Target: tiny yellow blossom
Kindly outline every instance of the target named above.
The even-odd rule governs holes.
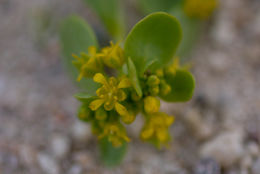
[[[126,133],[126,131],[124,127],[119,123],[115,122],[116,123],[105,123],[104,127],[103,128],[103,132],[97,137],[100,139],[105,138],[103,137],[108,137],[108,139],[112,144],[114,147],[118,147],[122,145],[123,142],[129,142],[130,140]]]
[[[160,100],[155,97],[149,96],[145,98],[144,101],[144,109],[146,113],[150,114],[157,113],[159,111],[160,105]]]
[[[167,115],[166,113],[158,112],[157,113],[149,115],[145,124],[141,132],[141,138],[144,140],[148,140],[154,138],[160,143],[167,143],[170,139],[169,131],[168,130],[170,126],[174,121],[174,117],[172,116]]]
[[[202,20],[205,19],[209,18],[212,13],[216,8],[218,4],[217,0],[185,0],[184,5],[184,12],[190,17],[194,17],[202,19]]]
[[[127,114],[127,110],[126,109],[123,105],[118,102],[120,102],[124,101],[127,97],[125,93],[122,89],[127,88],[131,86],[129,79],[125,78],[124,78],[119,81],[114,77],[111,77],[107,80],[101,73],[97,73],[93,78],[94,81],[103,85],[96,91],[98,98],[91,102],[89,106],[91,110],[95,111],[96,110],[103,105],[105,110],[109,111],[115,108],[116,111],[122,116]]]
[[[125,60],[124,61],[124,56],[123,49],[119,46],[119,42],[115,44],[114,45],[112,41],[110,42],[110,46],[106,47],[101,50],[101,57],[103,61],[103,63],[107,66],[111,68],[118,68],[122,66]]]
[[[88,49],[88,54],[84,53],[81,53],[80,57],[74,54],[71,55],[76,59],[73,63],[79,70],[80,71],[79,75],[77,79],[77,81],[79,81],[83,78],[81,77],[91,77],[96,73],[101,71],[102,69],[102,64],[100,58],[99,59],[100,55],[97,52],[96,47],[92,46],[91,45]]]

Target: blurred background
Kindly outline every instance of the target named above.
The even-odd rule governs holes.
[[[190,102],[182,104],[163,104],[163,108],[167,113],[175,115],[177,122],[170,128],[173,139],[168,149],[158,150],[151,145],[139,140],[139,131],[142,125],[142,119],[138,119],[129,128],[129,135],[132,140],[126,157],[122,164],[114,169],[107,169],[99,163],[96,138],[92,136],[89,125],[79,122],[76,117],[77,108],[79,104],[73,96],[77,91],[62,64],[58,30],[61,21],[70,14],[77,14],[86,19],[93,28],[99,39],[101,45],[105,45],[111,39],[93,9],[80,0],[69,1],[59,0],[0,0],[0,174],[7,174],[107,174],[194,174],[260,174],[260,28],[260,0],[220,0],[218,8],[213,16],[205,23],[200,36],[189,55],[184,59],[193,65],[191,70],[194,74],[196,81],[196,88],[194,97]],[[125,8],[127,21],[127,28],[131,28],[134,24],[144,16],[134,0],[125,0]]]

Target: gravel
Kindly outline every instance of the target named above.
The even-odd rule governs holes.
[[[0,4],[0,97],[0,174],[7,174],[13,173],[18,174],[32,173],[37,174],[67,174],[96,173],[115,174],[146,173],[175,174],[201,173],[218,174],[219,168],[223,174],[259,174],[260,168],[260,109],[260,95],[259,91],[260,83],[260,29],[260,0],[220,0],[220,6],[215,16],[206,24],[201,38],[195,46],[190,58],[193,65],[191,70],[194,74],[196,81],[195,95],[190,102],[182,104],[163,104],[164,111],[177,117],[171,130],[172,140],[168,149],[159,150],[139,140],[139,131],[142,126],[142,119],[138,118],[138,122],[129,128],[131,140],[128,153],[121,166],[108,170],[100,164],[96,138],[92,136],[90,126],[78,121],[76,117],[77,108],[79,103],[72,97],[78,90],[71,82],[62,65],[57,31],[60,22],[63,18],[72,13],[80,15],[87,19],[92,26],[102,33],[102,24],[96,18],[95,14],[80,1],[46,0],[2,0]],[[47,26],[41,32],[38,27],[46,16],[50,21]]]

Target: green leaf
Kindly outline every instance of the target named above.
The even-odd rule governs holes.
[[[70,16],[64,20],[61,26],[60,33],[60,42],[63,54],[64,55],[62,60],[67,70],[75,82],[79,73],[78,71],[72,63],[74,59],[72,56],[73,52],[75,54],[79,54],[84,51],[87,51],[88,47],[91,46],[98,46],[96,38],[94,33],[89,25],[81,18],[77,16]],[[97,86],[96,82],[95,84],[92,79],[82,79],[78,84],[79,86],[90,93],[94,93]]]
[[[127,151],[127,144],[125,141],[122,146],[118,147],[114,147],[111,142],[108,141],[108,138],[104,138],[99,141],[99,143],[100,153],[102,162],[108,167],[113,167],[121,163]]]
[[[125,52],[126,56],[131,58],[137,69],[138,75],[142,75],[149,66],[152,69],[160,68],[165,66],[172,59],[177,48],[181,40],[182,34],[181,30],[180,25],[176,18],[166,13],[161,12],[157,12],[147,16],[135,25],[127,37],[125,44]]]
[[[139,81],[136,70],[135,66],[131,59],[132,58],[128,58],[128,62],[127,64],[129,77],[133,85],[135,90],[136,90],[136,93],[139,94],[137,95],[141,97],[142,95],[142,91]]]
[[[78,93],[74,95],[75,98],[82,102],[88,102],[92,100],[94,96],[95,98],[96,95],[91,94],[82,92],[80,93]]]
[[[122,7],[121,0],[85,0],[86,3],[93,8],[104,24],[110,34],[118,40],[119,38],[119,40],[123,38],[125,33],[125,28],[123,8]]]
[[[167,75],[166,73],[165,78],[166,82],[171,86],[171,92],[165,96],[159,96],[164,100],[170,102],[185,102],[191,99],[192,96],[194,91],[195,85],[195,81],[191,73],[186,70],[180,69],[178,70],[177,70],[175,75]]]
[[[191,18],[186,15],[183,10],[183,7],[180,5],[178,5],[170,11],[170,14],[176,17],[179,21],[183,30],[183,38],[181,43],[176,53],[177,56],[180,56],[181,60],[188,56],[199,37],[201,33],[200,32],[202,24],[200,20],[199,19]]]
[[[180,0],[138,0],[139,5],[144,13],[147,14],[158,11],[168,11],[174,6],[180,2],[182,1]]]

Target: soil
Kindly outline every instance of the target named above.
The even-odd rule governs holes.
[[[61,173],[70,174],[96,173],[115,174],[187,174],[191,173],[200,174],[231,174],[235,173],[248,174],[259,174],[260,170],[260,30],[260,0],[221,0],[219,8],[213,18],[206,23],[201,37],[189,58],[196,81],[196,88],[194,97],[190,102],[183,104],[169,104],[163,103],[163,108],[170,114],[175,115],[176,121],[171,130],[173,140],[168,149],[158,150],[151,145],[141,142],[138,138],[138,131],[142,123],[142,119],[137,119],[135,124],[129,127],[129,135],[132,139],[126,158],[118,168],[108,169],[101,165],[99,159],[96,139],[92,136],[88,125],[83,124],[78,121],[75,114],[79,104],[73,97],[77,89],[62,66],[58,32],[59,22],[69,14],[78,14],[87,19],[95,29],[99,37],[108,40],[101,23],[97,19],[94,13],[80,1],[45,0],[0,0],[0,7],[0,151],[0,174],[57,174]]]

